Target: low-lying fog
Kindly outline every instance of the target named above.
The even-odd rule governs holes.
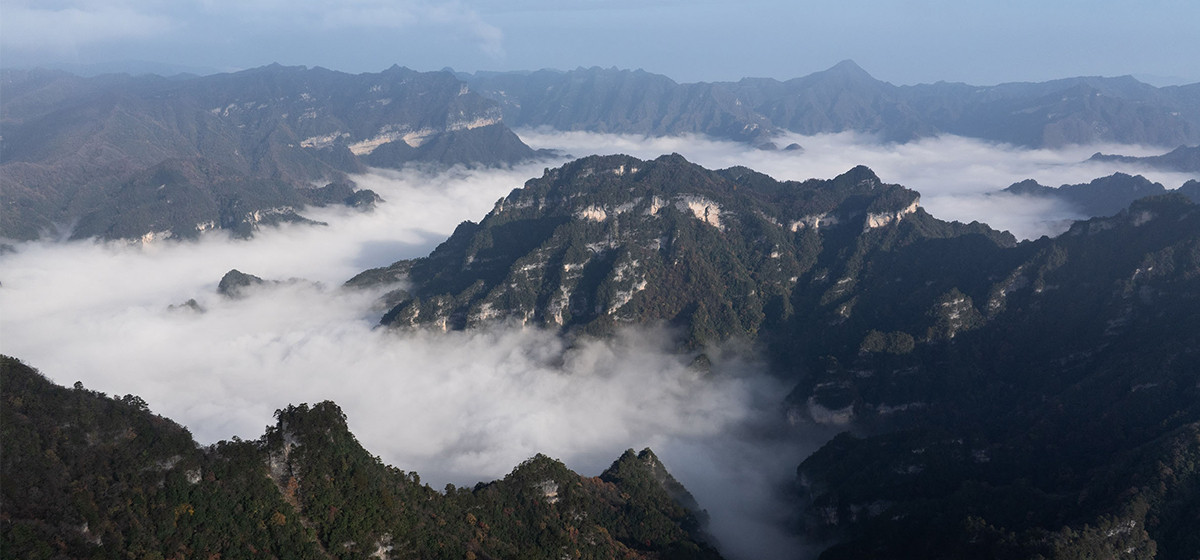
[[[670,354],[669,334],[653,329],[631,330],[611,340],[586,342],[568,350],[553,334],[510,326],[466,333],[393,333],[373,329],[382,311],[373,306],[377,294],[345,291],[338,286],[360,270],[426,254],[462,220],[479,220],[499,198],[559,160],[501,170],[383,171],[356,178],[360,186],[376,190],[387,202],[368,214],[334,207],[305,213],[327,227],[288,226],[262,231],[252,241],[236,241],[215,233],[197,241],[139,246],[119,242],[25,243],[0,258],[0,352],[18,357],[65,386],[81,380],[86,387],[115,395],[138,394],[157,412],[185,424],[200,442],[259,437],[277,409],[292,403],[334,400],[346,411],[352,431],[372,454],[433,484],[468,485],[501,477],[523,460],[541,451],[585,475],[596,475],[625,449],[651,446],[713,516],[713,529],[730,558],[795,557],[798,543],[786,535],[787,505],[780,498],[800,460],[833,433],[785,425],[780,401],[790,388],[765,375],[755,356],[735,349],[712,349],[713,371],[703,374],[687,367],[689,358]],[[1025,237],[1061,231],[1070,211],[1020,198],[984,195],[1028,177],[1049,185],[1085,182],[1119,169],[1113,164],[1079,164],[1096,150],[1142,156],[1163,151],[1111,146],[1055,151],[1002,148],[960,138],[944,138],[897,146],[876,146],[849,135],[794,138],[806,152],[766,152],[698,137],[653,139],[607,135],[523,131],[526,142],[572,154],[623,153],[648,158],[675,151],[707,167],[745,165],[781,179],[830,178],[860,163],[872,167],[882,179],[922,191],[922,204],[939,218],[985,221]],[[270,279],[301,278],[310,281],[260,287],[239,301],[216,295],[217,281],[231,268]],[[1147,176],[1174,189],[1184,177],[1160,173]],[[194,298],[203,312],[177,306]]]

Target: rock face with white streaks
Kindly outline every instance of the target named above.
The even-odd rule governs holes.
[[[780,182],[745,168],[711,171],[692,164],[676,154],[645,162],[628,156],[587,157],[550,171],[500,200],[479,224],[466,222],[428,257],[361,274],[350,285],[402,278],[409,286],[382,320],[386,325],[463,329],[499,320],[577,332],[602,333],[624,324],[672,324],[682,327],[689,344],[698,345],[734,338],[755,339],[761,330],[787,323],[806,293],[827,294],[811,312],[839,325],[855,318],[858,270],[846,268],[846,263],[828,263],[844,268],[839,283],[827,287],[828,265],[818,266],[822,258],[853,247],[859,234],[909,235],[896,228],[910,219],[922,224],[915,234],[956,226],[930,225],[932,218],[918,210],[916,193],[897,185],[885,185],[868,169],[860,166],[830,181]],[[871,248],[882,242],[873,237],[862,247]],[[863,220],[874,225],[862,231]]]
[[[899,221],[905,216],[915,213],[919,205],[919,200],[914,200],[910,205],[900,210],[893,212],[868,213],[864,228],[871,229],[883,227]]]

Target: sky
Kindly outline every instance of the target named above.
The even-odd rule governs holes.
[[[323,67],[354,73],[380,71],[394,64],[427,71],[451,67],[460,71],[562,69],[593,66],[644,69],[684,82],[734,80],[744,77],[793,78],[829,68],[841,60],[852,59],[875,77],[899,85],[943,80],[981,85],[1088,75],[1133,75],[1156,85],[1200,82],[1200,57],[1191,54],[1200,42],[1200,2],[1189,0],[982,0],[970,2],[951,0],[741,0],[261,0],[0,0],[0,66],[48,65],[75,69],[205,73],[240,70],[274,63]]]

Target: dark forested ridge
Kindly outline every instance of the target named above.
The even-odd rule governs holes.
[[[1092,557],[1193,558],[1200,554],[1200,473],[1195,470],[1200,451],[1200,249],[1200,210],[1179,195],[1142,199],[1114,217],[1079,222],[1061,237],[1022,244],[1030,256],[983,297],[962,291],[946,304],[967,328],[938,344],[917,344],[910,353],[880,352],[866,338],[860,353],[836,356],[792,397],[811,410],[837,410],[861,426],[876,426],[859,437],[839,437],[804,462],[798,473],[808,492],[808,532],[850,539],[826,553],[828,558]]]
[[[440,492],[420,483],[420,475],[388,466],[362,448],[347,429],[345,415],[331,402],[286,407],[276,413],[277,422],[258,441],[229,440],[199,448],[186,429],[152,412],[137,396],[109,397],[78,385],[72,389],[57,386],[15,358],[0,357],[2,476],[0,499],[0,548],[6,558],[385,558],[721,558],[703,539],[704,512],[686,509],[696,504],[648,449],[636,455],[631,449],[598,477],[583,477],[541,454],[519,465],[503,479],[469,488],[448,487]]]
[[[986,87],[944,82],[899,87],[876,79],[851,61],[844,61],[827,70],[785,81],[763,78],[746,78],[736,82],[678,84],[667,77],[640,71],[594,68],[559,71],[459,74],[473,89],[500,102],[507,123],[516,126],[658,135],[696,133],[766,145],[779,130],[810,134],[856,131],[876,135],[886,141],[903,142],[944,133],[1031,147],[1050,147],[1107,142],[1173,147],[1200,142],[1200,84],[1159,88],[1128,78],[1075,77],[1039,83],[1009,83]]]
[[[498,320],[553,327],[568,333],[600,334],[625,324],[668,322],[679,326],[691,349],[734,338],[753,340],[768,353],[776,373],[794,382],[789,413],[793,422],[840,426],[852,432],[829,443],[799,467],[806,535],[840,543],[826,553],[833,558],[1079,557],[1128,551],[1138,557],[1193,558],[1200,552],[1193,528],[1200,525],[1200,475],[1193,464],[1200,455],[1200,353],[1200,208],[1178,192],[1140,198],[1114,215],[1078,222],[1061,236],[1020,243],[983,225],[939,221],[919,208],[917,192],[884,183],[862,166],[829,181],[779,182],[745,168],[709,171],[673,155],[648,161],[622,156],[584,158],[536,178],[500,201],[480,223],[466,222],[429,256],[362,273],[350,285],[406,282],[382,322],[389,325],[471,329]]]
[[[305,205],[340,203],[354,205],[369,202],[369,195],[350,199],[354,189],[332,198],[311,184],[345,185],[346,174],[365,171],[365,165],[392,167],[415,161],[448,164],[507,164],[537,156],[504,126],[496,103],[469,91],[466,85],[446,72],[422,73],[394,66],[382,72],[353,75],[322,69],[274,65],[230,74],[168,78],[153,76],[104,75],[88,79],[46,70],[5,70],[0,77],[0,127],[1,236],[29,240],[60,226],[69,227],[72,237],[135,238],[148,234],[186,238],[206,229],[229,229],[243,236],[260,223],[300,220],[298,213]]]

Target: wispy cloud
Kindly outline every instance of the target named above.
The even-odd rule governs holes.
[[[178,2],[155,0],[65,0],[53,3],[13,0],[4,5],[0,26],[4,48],[53,53],[71,52],[91,44],[124,42],[132,44],[147,44],[153,40],[187,38],[194,44],[215,44],[225,41],[265,40],[288,43],[299,37],[360,30],[418,31],[457,35],[461,41],[474,44],[482,53],[494,59],[504,57],[504,35],[500,28],[488,22],[474,9],[458,0],[439,1],[421,0],[304,0],[292,2],[276,0],[185,0]]]
[[[482,52],[494,58],[502,57],[504,36],[500,28],[487,22],[476,10],[458,0],[440,1],[418,0],[303,0],[294,2],[275,0],[242,1],[230,0],[201,0],[205,13],[218,16],[246,18],[272,27],[283,25],[297,32],[324,30],[380,29],[398,31],[428,32],[435,29],[440,33],[453,33],[461,35],[463,39],[475,43]]]
[[[21,1],[5,3],[0,20],[0,43],[4,48],[70,53],[90,44],[131,39],[144,39],[161,36],[177,28],[176,20],[162,13],[142,10],[142,6],[119,2],[99,2],[85,1],[54,5]]]

